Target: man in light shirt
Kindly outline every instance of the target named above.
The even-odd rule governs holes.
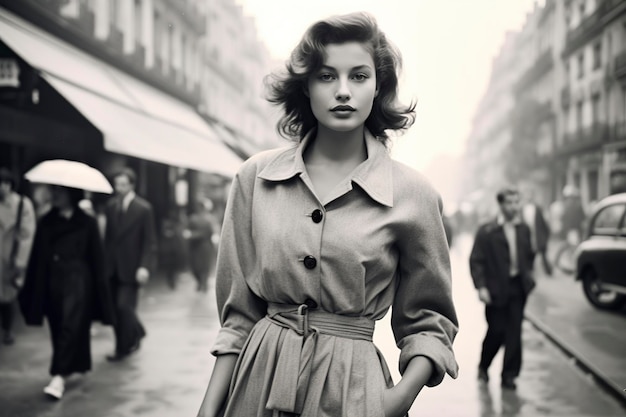
[[[533,268],[534,253],[531,242],[531,234],[529,226],[520,219],[520,199],[519,192],[512,188],[504,188],[496,195],[500,211],[496,219],[482,225],[478,230],[470,257],[470,271],[480,299],[485,305],[485,312],[488,328],[483,342],[480,362],[478,368],[478,379],[484,382],[488,381],[488,369],[500,348],[504,346],[504,359],[501,377],[502,387],[506,389],[516,389],[515,380],[520,373],[522,362],[522,339],[521,335],[523,314],[527,296],[534,287]]]

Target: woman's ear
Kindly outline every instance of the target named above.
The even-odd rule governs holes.
[[[374,97],[376,98],[378,96],[379,92],[379,89],[377,85],[377,88],[376,88]]]

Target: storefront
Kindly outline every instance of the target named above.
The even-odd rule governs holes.
[[[187,104],[99,60],[0,8],[0,66],[2,70],[0,96],[0,163],[22,173],[41,160],[59,158],[83,161],[109,174],[121,166],[132,166],[139,175],[138,191],[152,201],[158,220],[182,210],[188,210],[194,203],[198,171],[226,179],[232,178],[242,161],[220,139],[216,132]]]

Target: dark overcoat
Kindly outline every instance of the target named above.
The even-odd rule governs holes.
[[[72,282],[71,297],[86,297],[90,300],[85,311],[80,313],[89,315],[91,320],[100,321],[104,324],[114,324],[114,309],[109,281],[104,277],[104,253],[96,219],[77,208],[69,220],[60,216],[58,210],[53,209],[41,218],[37,229],[25,278],[24,286],[19,295],[19,303],[26,322],[30,325],[42,325],[44,316],[50,303],[50,291],[57,283]]]
[[[116,204],[118,200],[112,199],[108,202],[105,211],[107,221],[105,231],[105,249],[107,260],[107,275],[110,276],[117,272],[117,278],[120,282],[136,284],[136,271],[142,266],[152,273],[155,264],[156,240],[153,211],[149,202],[136,195],[131,201],[125,213],[120,217]]]
[[[508,287],[511,283],[510,274],[511,259],[509,246],[502,226],[495,220],[481,226],[478,230],[470,257],[470,271],[476,288],[487,287],[491,296],[493,305],[502,306],[507,303],[509,291]],[[515,225],[516,231],[517,252],[518,258],[518,269],[526,295],[534,288],[533,268],[534,254],[531,244],[530,228],[525,223],[520,222]]]

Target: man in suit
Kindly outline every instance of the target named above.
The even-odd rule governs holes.
[[[111,361],[120,361],[140,347],[140,342],[146,333],[136,314],[139,288],[148,281],[155,262],[156,242],[153,212],[150,203],[135,194],[136,175],[132,169],[124,168],[116,173],[113,179],[116,196],[107,203],[106,210],[105,247],[107,256],[108,272],[112,285],[117,317],[115,326],[116,346],[115,353],[106,357]]]
[[[531,243],[531,234],[528,225],[521,221],[519,213],[520,199],[518,191],[512,188],[506,188],[497,193],[497,199],[500,211],[496,219],[480,226],[477,232],[470,258],[470,271],[481,301],[486,305],[485,312],[488,328],[482,347],[482,351],[478,371],[478,379],[484,382],[488,381],[488,367],[503,344],[505,349],[501,380],[502,387],[508,389],[516,389],[515,380],[519,374],[522,363],[522,323],[524,309],[527,297],[535,284],[532,274],[534,255]]]

